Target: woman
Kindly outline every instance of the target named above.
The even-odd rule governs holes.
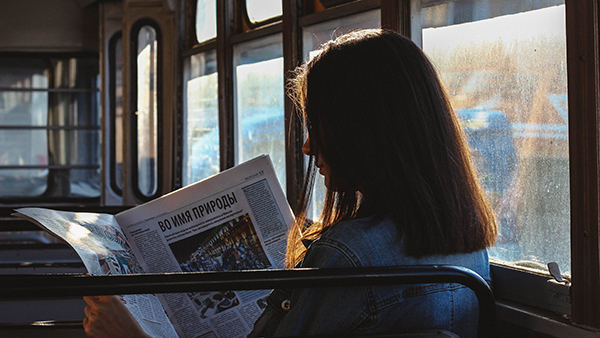
[[[391,31],[370,30],[348,33],[324,45],[317,57],[298,69],[290,88],[303,117],[309,135],[302,149],[311,158],[305,188],[305,202],[308,198],[316,169],[324,176],[327,189],[324,208],[319,221],[303,228],[305,214],[301,211],[288,239],[287,265],[320,268],[430,264],[452,264],[470,268],[490,280],[486,248],[494,243],[496,235],[495,219],[475,176],[462,130],[441,86],[433,66],[420,49],[409,40]],[[368,334],[415,331],[428,328],[438,328],[456,332],[462,337],[475,337],[477,325],[477,300],[470,290],[453,285],[428,286],[368,287],[294,290],[291,295],[278,289],[269,298],[270,307],[256,323],[254,335],[310,335],[336,333]],[[306,249],[307,240],[314,240]]]
[[[476,179],[462,131],[431,64],[420,49],[409,40],[393,32],[382,30],[364,30],[346,34],[326,44],[316,57],[298,69],[289,91],[301,110],[308,136],[302,151],[311,157],[300,210],[288,239],[287,266],[322,268],[432,264],[451,264],[470,268],[486,279],[490,279],[486,248],[494,243],[497,234],[494,216]],[[256,323],[252,336],[272,336],[335,334],[367,334],[416,331],[427,328],[439,328],[455,332],[462,337],[475,337],[477,325],[477,300],[469,289],[452,284],[422,285],[283,290],[275,290],[268,298],[268,307]],[[99,298],[85,297],[89,304],[84,325],[88,334],[111,320],[110,305],[116,298],[104,297]],[[318,222],[306,222],[306,211],[317,169],[324,176],[327,189],[323,211]]]

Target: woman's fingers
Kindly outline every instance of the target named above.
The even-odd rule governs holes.
[[[85,333],[91,338],[111,338],[148,337],[133,316],[126,307],[123,300],[118,296],[85,296],[84,301],[88,304],[84,310],[86,317],[83,322]]]
[[[85,296],[84,295],[83,300],[89,305],[94,302],[98,300],[98,296]]]

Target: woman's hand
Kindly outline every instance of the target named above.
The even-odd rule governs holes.
[[[138,338],[147,338],[149,337],[144,331],[124,304],[123,300],[117,296],[86,296],[82,298],[87,304],[85,311],[86,317],[83,321],[84,331],[91,338]]]

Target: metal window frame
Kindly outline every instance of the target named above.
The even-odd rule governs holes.
[[[137,63],[137,46],[139,33],[142,28],[148,26],[154,29],[156,34],[157,47],[156,54],[157,63],[156,68],[156,99],[157,119],[156,123],[157,129],[157,137],[156,142],[157,152],[155,161],[157,168],[155,180],[156,188],[156,192],[151,195],[146,195],[140,190],[138,175],[134,174],[130,176],[132,193],[139,201],[148,201],[156,198],[162,195],[161,186],[163,185],[161,172],[163,167],[162,163],[163,153],[160,143],[163,132],[158,126],[162,126],[164,117],[162,97],[163,87],[163,41],[161,27],[156,21],[150,18],[143,18],[134,22],[131,28],[130,39],[130,64],[129,91],[131,103],[129,110],[129,127],[130,138],[137,141],[130,144],[131,150],[131,167],[137,170],[139,168],[138,157],[138,147],[137,143],[138,129],[137,116],[136,112],[138,103],[137,90],[137,78],[138,74]]]

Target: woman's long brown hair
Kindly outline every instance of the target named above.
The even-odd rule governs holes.
[[[310,138],[311,157],[302,194],[297,211],[297,220],[288,237],[287,266],[293,268],[305,253],[300,239],[319,236],[322,231],[340,221],[363,216],[390,217],[399,229],[406,254],[417,257],[440,254],[470,253],[491,246],[495,241],[497,232],[494,214],[476,178],[463,131],[442,87],[433,66],[422,51],[410,40],[394,32],[383,30],[363,30],[346,34],[324,45],[317,56],[297,69],[295,76],[288,85],[288,92],[297,105]],[[329,167],[331,177],[320,219],[310,225],[306,216],[315,176],[314,157],[321,157]]]

